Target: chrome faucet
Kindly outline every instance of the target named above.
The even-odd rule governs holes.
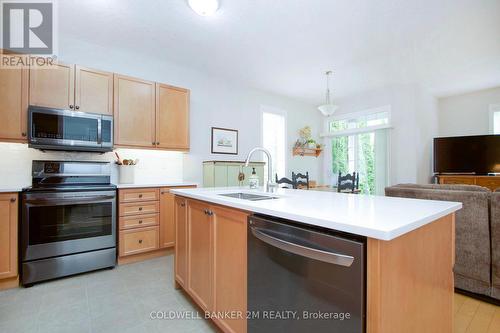
[[[260,151],[264,152],[267,157],[268,161],[268,180],[266,184],[266,192],[268,192],[272,193],[277,187],[277,183],[273,182],[272,167],[272,158],[270,152],[266,149],[261,147],[257,147],[253,149],[248,153],[245,163],[245,165],[247,168],[250,162],[250,159],[254,152],[259,151]]]

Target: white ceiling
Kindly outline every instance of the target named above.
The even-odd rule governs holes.
[[[395,84],[420,83],[438,97],[500,85],[500,0],[221,0],[221,9],[212,17],[201,17],[194,13],[184,0],[59,0],[59,34],[96,44],[138,51],[249,85],[264,90],[320,105],[324,97],[324,70],[333,69],[334,98]]]

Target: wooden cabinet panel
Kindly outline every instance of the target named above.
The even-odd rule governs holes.
[[[158,148],[162,148],[188,150],[189,148],[189,90],[174,87],[158,83],[156,85],[156,139]]]
[[[69,109],[74,106],[74,65],[59,63],[53,67],[44,69],[40,68],[31,68],[29,72],[29,104],[33,105],[64,109]]]
[[[175,200],[175,195],[169,192],[169,189],[161,189],[160,192],[160,248],[164,248],[174,246],[175,242],[175,222],[174,218]]]
[[[18,195],[17,193],[7,193],[3,194],[0,194],[0,279],[18,276],[18,264],[17,260],[18,256],[18,205],[17,201]]]
[[[83,67],[77,65],[75,69],[75,108],[83,112],[113,115],[113,73],[96,70]]]
[[[0,69],[0,139],[10,141],[16,141],[23,142],[27,140],[27,119],[28,97],[28,93],[29,69]],[[19,58],[19,56],[7,55],[2,55],[2,57],[10,57]]]
[[[153,214],[151,215],[138,215],[123,217],[119,217],[119,224],[120,230],[142,227],[147,227],[152,226],[159,225],[159,214]]]
[[[204,212],[208,209],[208,205],[196,201],[188,200],[188,210],[187,208],[188,219],[188,292],[203,310],[208,311],[212,310],[213,290],[212,286],[213,276],[213,225],[210,217]]]
[[[150,251],[158,249],[159,239],[158,231],[158,227],[154,227],[142,228],[135,230],[136,229],[125,230],[120,232],[119,248],[120,256],[126,256]]]
[[[472,177],[460,177],[456,176],[458,177],[446,177],[440,178],[440,183],[443,184],[463,184],[474,185],[475,183],[475,179]]]
[[[137,203],[124,203],[119,205],[120,216],[126,216],[158,213],[159,211],[159,202],[139,202]]]
[[[247,307],[247,214],[233,209],[227,209],[220,207],[212,207],[214,228],[214,296],[215,294],[214,311],[217,313],[236,311],[245,315]],[[224,332],[234,332],[242,333],[247,331],[246,318],[229,319],[227,318],[215,318],[219,325],[223,327]]]
[[[114,103],[115,145],[137,147],[156,147],[155,122],[155,83],[148,81],[138,79],[119,75],[114,75]]]
[[[179,197],[175,197],[175,204],[174,217],[176,224],[175,233],[176,231],[175,244],[175,279],[183,288],[187,289],[188,265],[188,250],[187,246],[188,242],[187,203],[186,199]]]
[[[119,189],[119,203],[135,202],[150,201],[155,201],[159,200],[159,188],[140,188],[138,189]]]
[[[476,180],[476,185],[486,187],[493,191],[500,187],[500,177],[488,176],[484,176],[486,177],[478,177]]]

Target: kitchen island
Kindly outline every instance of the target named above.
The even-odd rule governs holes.
[[[176,236],[175,278],[177,286],[183,288],[204,311],[217,314],[226,311],[247,313],[247,249],[247,218],[254,214],[293,221],[301,225],[363,238],[366,243],[366,258],[363,272],[366,291],[364,302],[366,332],[452,332],[453,312],[454,213],[461,208],[461,203],[345,194],[327,192],[281,189],[271,195],[276,198],[253,201],[225,196],[224,194],[245,193],[257,195],[270,195],[259,191],[237,188],[201,188],[176,190],[171,191],[176,195],[175,216],[177,225]],[[215,315],[212,319],[224,332],[247,332],[247,317],[222,317]]]

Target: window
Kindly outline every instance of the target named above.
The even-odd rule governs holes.
[[[500,104],[494,104],[490,105],[490,133],[493,134],[500,134]]]
[[[271,152],[273,163],[273,172],[279,175],[277,177],[284,177],[286,174],[285,154],[286,144],[286,112],[276,109],[268,107],[262,107],[262,146]],[[265,168],[265,179],[267,179],[267,168]]]
[[[390,106],[384,107],[334,118],[327,125],[329,131],[326,136],[327,151],[331,152],[331,163],[327,163],[327,180],[330,179],[332,184],[336,185],[339,172],[343,174],[355,172],[359,174],[359,184],[361,192],[367,194],[382,194],[387,183],[388,167],[388,130],[390,126]]]

